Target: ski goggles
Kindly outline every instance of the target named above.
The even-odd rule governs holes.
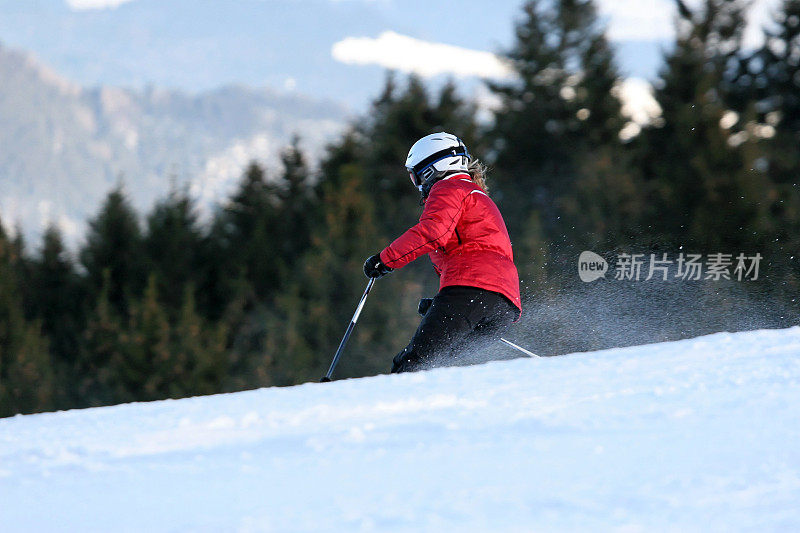
[[[411,168],[407,168],[408,173],[413,186],[416,188],[421,190],[422,186],[421,182],[420,181],[417,176]]]

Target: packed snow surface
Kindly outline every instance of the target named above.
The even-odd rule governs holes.
[[[0,530],[5,531],[480,531],[800,531],[800,328],[712,335],[689,340],[549,358],[517,360],[418,373],[251,391],[244,393],[0,419]]]

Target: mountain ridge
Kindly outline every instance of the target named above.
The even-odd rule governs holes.
[[[267,87],[253,88],[232,84],[194,94],[162,88],[82,87],[37,60],[34,54],[0,45],[0,79],[5,80],[0,95],[0,218],[7,227],[19,224],[24,234],[36,238],[48,223],[57,223],[73,245],[81,235],[87,219],[96,211],[103,196],[122,179],[133,204],[140,210],[148,209],[153,200],[167,193],[171,184],[186,184],[205,209],[222,200],[247,163],[255,158],[270,167],[277,166],[277,154],[298,134],[303,147],[313,156],[344,127],[349,111],[336,102],[292,94],[285,94]]]

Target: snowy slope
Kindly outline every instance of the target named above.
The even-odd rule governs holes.
[[[191,399],[0,419],[0,530],[5,531],[509,531],[617,530],[632,531],[798,531],[800,522],[800,327],[790,329],[718,334],[690,340],[558,357],[493,363],[477,367],[444,369],[412,375],[388,376]]]

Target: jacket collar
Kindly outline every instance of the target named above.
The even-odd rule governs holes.
[[[442,181],[460,177],[462,179],[466,178],[470,181],[472,181],[468,173],[464,172],[460,172],[458,173],[449,175],[441,180]]]

